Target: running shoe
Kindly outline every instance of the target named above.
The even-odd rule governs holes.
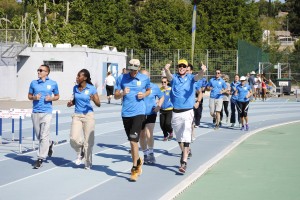
[[[42,167],[43,159],[38,159],[35,164],[34,167],[34,169],[40,169],[38,168]]]
[[[194,125],[194,128],[198,128],[200,126]]]
[[[214,129],[217,130],[219,129],[219,125],[215,125]]]
[[[246,124],[245,131],[249,131],[249,127],[248,124]]]
[[[92,166],[92,164],[88,165],[83,168],[86,170],[90,170]]]
[[[232,122],[231,127],[234,127],[235,125],[235,123],[233,123]]]
[[[82,164],[82,161],[84,157],[84,153],[83,146],[81,147],[81,151],[79,155],[78,154],[76,161],[75,159],[75,164],[78,165]]]
[[[243,125],[240,130],[242,131],[246,129],[245,128]]]
[[[53,153],[53,147],[54,143],[52,140],[51,143],[49,147],[48,153],[48,157],[52,157]]]
[[[150,157],[146,155],[144,155],[144,164],[150,164]]]
[[[181,164],[180,168],[179,166],[179,171],[183,173],[187,172],[186,171],[187,165],[187,163],[183,161]]]
[[[137,181],[139,173],[138,174],[138,169],[136,168],[132,168],[131,171],[131,175],[130,180],[135,182],[136,181]]]
[[[164,137],[163,140],[164,141],[168,141],[168,137]]]
[[[156,163],[156,159],[155,158],[154,153],[150,153],[149,156],[149,164],[155,164]]]
[[[143,160],[140,156],[139,160],[140,158],[140,164],[139,162],[136,169],[139,176],[140,175],[142,174],[142,170]]]
[[[169,133],[168,140],[172,140],[173,138],[173,134],[171,133]]]

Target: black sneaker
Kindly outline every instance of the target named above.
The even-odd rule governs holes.
[[[43,159],[38,159],[35,164],[34,167],[34,169],[40,169],[38,168],[42,167]]]
[[[186,162],[182,161],[180,168],[179,166],[179,171],[183,173],[185,173],[186,172],[187,164]]]
[[[52,140],[51,143],[49,147],[48,153],[48,157],[52,157],[53,153],[53,147],[54,143]]]

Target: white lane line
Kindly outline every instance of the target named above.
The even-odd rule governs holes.
[[[250,131],[249,133],[243,135],[224,149],[219,153],[208,161],[202,165],[185,179],[166,193],[166,194],[162,196],[159,200],[171,200],[173,199],[183,192],[193,183],[202,176],[205,172],[229,153],[234,149],[241,143],[247,139],[249,137],[261,131],[272,128],[293,123],[297,123],[300,122],[300,120],[296,120],[296,121],[281,123],[282,124],[271,125],[266,127],[260,128],[254,131]]]
[[[122,129],[117,129],[115,130],[102,133],[98,134],[95,134],[95,137],[100,136],[106,134],[112,133],[112,132],[124,130],[124,128],[120,128]],[[25,155],[30,154],[37,151],[38,150],[33,150],[35,151],[26,152],[28,153],[16,154],[16,156],[14,157]],[[60,146],[64,145],[69,144],[69,140],[67,138],[67,142],[66,142],[59,144],[54,145],[54,147]],[[3,161],[9,160],[14,158],[15,157],[11,158],[5,157],[7,158],[1,159],[0,158],[0,162]],[[53,138],[53,142],[55,139],[56,138]],[[36,142],[38,142],[37,140]],[[24,141],[24,138],[23,139]]]

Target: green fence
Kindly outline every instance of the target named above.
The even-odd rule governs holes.
[[[168,63],[172,62],[171,72],[172,70],[173,74],[176,70],[176,65],[179,59],[185,59],[190,61],[191,55],[191,49],[172,49],[160,50],[146,49],[138,50],[133,49],[127,50],[128,62],[132,58],[140,59],[142,67],[150,72],[151,76],[151,80],[154,82],[160,82],[162,68]],[[232,78],[236,72],[237,66],[237,50],[204,50],[196,49],[194,52],[194,72],[200,70],[202,61],[208,68],[207,76],[208,78],[214,75],[217,68],[222,70],[222,73],[228,74]]]

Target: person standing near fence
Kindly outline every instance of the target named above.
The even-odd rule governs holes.
[[[93,101],[96,106],[99,107],[101,106],[97,90],[92,84],[89,71],[85,69],[83,69],[78,72],[76,79],[77,84],[73,88],[73,98],[67,103],[67,107],[75,106],[75,112],[72,116],[72,122],[70,134],[70,144],[72,148],[76,151],[77,157],[75,164],[80,165],[84,157],[85,159],[85,169],[89,170],[92,166],[92,150],[94,145],[95,125],[95,121],[93,108],[90,101]]]
[[[144,154],[144,163],[147,164],[155,164],[156,160],[154,154],[154,142],[153,133],[155,125],[157,114],[157,113],[160,109],[164,101],[164,96],[163,94],[157,85],[151,82],[150,83],[151,91],[149,95],[146,97],[144,99],[146,107],[145,119],[143,123],[142,130],[140,134],[140,140],[139,142],[142,150]],[[140,73],[150,77],[149,73],[145,70],[141,70]]]
[[[171,123],[173,107],[173,105],[170,98],[171,88],[172,87],[168,86],[169,82],[167,79],[167,77],[163,77],[161,80],[162,86],[160,89],[164,96],[164,101],[161,107],[160,112],[160,126],[163,132],[164,136],[163,141],[165,141],[172,140],[173,136],[173,129]]]
[[[111,102],[111,99],[113,95],[114,90],[114,86],[116,82],[115,78],[113,77],[111,72],[109,72],[111,71],[107,72],[107,77],[105,79],[105,83],[104,81],[103,87],[104,89],[104,85],[106,87],[107,95],[108,104],[112,103]]]
[[[172,124],[173,130],[176,136],[177,141],[182,152],[180,162],[179,172],[185,173],[187,167],[187,163],[189,148],[191,142],[192,134],[192,125],[194,116],[193,107],[195,102],[194,100],[195,94],[194,83],[203,77],[204,73],[206,70],[206,66],[202,65],[202,69],[197,75],[189,74],[186,71],[188,64],[187,60],[182,59],[178,61],[178,72],[172,75],[170,71],[170,64],[166,64],[165,67],[166,74],[168,79],[171,83],[172,90],[171,91],[171,100],[174,107],[172,115]]]
[[[32,121],[36,136],[39,141],[39,145],[37,153],[37,160],[34,165],[34,168],[37,169],[41,167],[44,160],[47,156],[51,157],[53,152],[52,148],[53,146],[53,141],[50,141],[50,130],[52,115],[52,102],[59,100],[59,92],[57,82],[52,80],[48,77],[50,73],[50,67],[46,65],[41,65],[37,71],[38,73],[38,79],[32,81],[29,88],[28,99],[33,101]]]
[[[237,96],[235,95],[235,91],[237,86],[240,85],[239,76],[237,73],[234,78],[234,80],[230,85],[231,97],[230,101],[231,109],[231,115],[230,119],[231,127],[234,127],[236,122],[236,115],[235,115],[237,107]],[[238,110],[237,111],[238,121],[241,126],[240,115],[240,114]]]
[[[147,76],[140,73],[138,71],[140,68],[140,61],[137,59],[132,59],[128,62],[130,64],[128,68],[130,72],[124,75],[116,87],[115,95],[115,99],[119,99],[123,97],[122,112],[121,112],[124,127],[127,137],[130,142],[131,149],[131,153],[133,165],[131,171],[131,181],[137,181],[138,177],[142,173],[142,169],[143,159],[139,157],[139,148],[138,144],[141,130],[142,130],[142,124],[145,118],[146,108],[144,98],[148,96],[151,91],[150,84],[150,80]]]
[[[213,118],[213,123],[215,123],[214,128],[215,130],[219,129],[221,123],[220,118],[220,113],[222,109],[223,101],[223,93],[227,92],[227,86],[225,82],[221,77],[221,71],[220,69],[216,69],[215,74],[216,72],[215,77],[211,78],[208,83],[207,85],[207,89],[210,90],[210,97],[209,102],[210,114]]]
[[[240,120],[242,124],[241,130],[243,131],[243,130],[247,131],[249,130],[248,119],[248,113],[250,97],[251,97],[252,93],[251,87],[246,83],[246,77],[243,76],[240,78],[241,84],[236,87],[235,94],[237,97],[237,108],[240,114]]]

